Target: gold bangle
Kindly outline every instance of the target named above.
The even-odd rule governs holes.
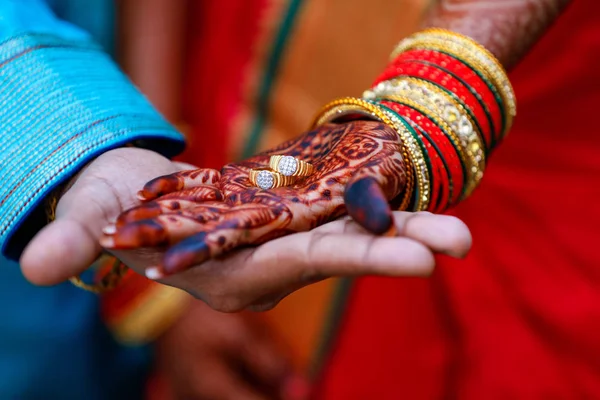
[[[295,157],[283,155],[274,155],[270,157],[269,166],[272,170],[280,173],[285,176],[309,176],[313,174],[315,170],[314,166],[307,162],[301,160]]]
[[[99,283],[95,284],[88,284],[83,281],[80,276],[75,276],[68,279],[70,283],[79,288],[97,294],[105,292],[112,289],[118,285],[128,269],[128,267],[115,258],[113,266],[109,272],[101,278]],[[56,208],[62,192],[62,186],[53,191],[48,197],[45,204],[45,210],[48,223],[50,223],[54,221],[56,217]]]
[[[468,48],[473,47],[479,50],[473,52],[478,59],[492,71],[493,76],[498,77],[502,83],[499,87],[499,91],[504,91],[508,99],[508,107],[512,117],[516,117],[516,98],[513,87],[508,77],[508,73],[496,57],[486,48],[475,40],[468,36],[450,30],[439,28],[430,28],[423,31],[424,34],[430,34],[435,37],[439,37],[446,40],[462,45]]]
[[[403,104],[412,108],[427,116],[454,142],[460,158],[466,167],[467,176],[465,183],[465,187],[462,195],[461,200],[469,196],[478,185],[483,175],[483,171],[480,168],[479,160],[473,152],[469,150],[469,143],[465,146],[462,140],[445,120],[441,114],[434,108],[429,107],[426,102],[420,101],[416,101],[412,98],[405,96],[389,95],[382,98]],[[471,136],[480,140],[476,134]],[[479,148],[482,149],[481,142]]]
[[[268,168],[257,168],[255,169],[251,169],[249,173],[249,180],[253,185],[258,187],[264,190],[267,190],[292,185],[299,177],[285,176],[278,172],[272,170]]]
[[[431,83],[417,78],[404,77],[384,82],[384,84],[373,90],[375,96],[381,98],[389,98],[389,96],[401,96],[412,100],[418,104],[429,109],[432,113],[437,114],[452,130],[448,133],[456,144],[460,143],[470,162],[470,183],[466,185],[463,199],[470,195],[479,184],[483,176],[486,161],[483,141],[481,135],[478,131],[474,122],[462,104],[448,93]]]
[[[414,211],[422,211],[427,209],[430,199],[430,179],[423,153],[417,141],[403,124],[391,113],[386,111],[379,106],[363,99],[346,97],[331,102],[324,106],[318,114],[312,125],[313,128],[349,115],[358,115],[379,121],[393,128],[398,134],[403,147],[402,154],[404,161],[407,166],[407,180],[407,187],[400,206],[401,211],[407,209],[410,203],[415,186],[418,194],[413,207]]]
[[[501,99],[505,107],[504,118],[504,128],[501,133],[501,138],[505,137],[511,129],[514,117],[516,114],[516,103],[513,89],[507,76],[504,72],[492,68],[480,60],[480,51],[473,51],[474,48],[459,44],[457,42],[434,36],[421,36],[420,34],[416,34],[404,40],[397,46],[393,54],[399,54],[406,51],[414,49],[420,49],[441,51],[454,56],[468,64],[485,77],[491,83],[490,88],[497,97]]]
[[[109,257],[114,258],[113,264],[110,271],[100,278],[99,283],[89,284],[84,282],[79,275],[69,278],[70,283],[83,290],[98,294],[100,294],[111,290],[118,286],[122,279],[128,271],[128,267],[119,260],[111,256],[106,255]]]

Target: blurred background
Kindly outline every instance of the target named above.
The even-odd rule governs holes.
[[[320,106],[337,97],[360,95],[387,63],[390,51],[398,40],[416,29],[426,9],[427,0],[304,0],[236,0],[222,1],[200,0],[118,0],[117,51],[119,62],[133,81],[168,119],[186,134],[189,147],[179,159],[198,166],[218,168],[227,163],[280,143],[305,131]],[[347,283],[332,280],[313,285],[292,295],[263,317],[275,338],[285,343],[297,368],[307,371],[316,365],[340,314]]]

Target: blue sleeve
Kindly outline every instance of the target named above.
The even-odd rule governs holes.
[[[0,249],[2,253],[14,259],[40,226],[23,223],[35,217],[39,219],[39,206],[50,191],[67,179],[91,159],[107,150],[134,142],[171,158],[183,149],[184,143],[180,134],[160,116],[103,51],[95,44],[87,33],[72,25],[56,18],[46,4],[39,0],[0,0],[0,174],[2,181],[0,188]]]

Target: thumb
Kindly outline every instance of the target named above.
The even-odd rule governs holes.
[[[96,260],[101,251],[99,240],[102,228],[113,222],[119,214],[126,209],[138,204],[135,194],[147,181],[157,176],[175,172],[178,168],[172,164],[170,160],[150,150],[134,148],[119,148],[108,151],[92,161],[72,180],[73,184],[60,199],[56,212],[56,220],[39,232],[26,248],[20,260],[23,273],[33,284],[50,285],[59,283],[84,271]]]
[[[394,229],[393,219],[393,215],[387,199],[378,181],[373,177],[361,174],[358,174],[352,177],[346,188],[344,195],[345,204],[348,214],[357,223],[368,231],[377,234],[392,234]]]
[[[120,208],[119,200],[113,187],[106,181],[98,179],[84,179],[83,182],[78,182],[61,197],[56,210],[56,219],[38,233],[25,249],[20,261],[24,276],[33,283],[39,285],[51,285],[60,283],[73,276],[80,274],[92,264],[99,256],[101,252],[101,248],[99,244],[102,228],[118,215]]]

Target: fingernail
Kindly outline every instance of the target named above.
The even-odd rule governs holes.
[[[139,190],[136,196],[139,200],[144,201],[148,200],[147,199],[147,197],[145,195],[143,190],[140,191]]]
[[[284,381],[282,390],[283,394],[283,398],[287,400],[304,400],[309,398],[311,390],[311,385],[306,379],[301,376],[297,375],[292,375]]]
[[[145,275],[148,279],[152,280],[156,280],[161,279],[165,276],[162,270],[162,268],[158,267],[150,267],[145,270]]]
[[[116,233],[116,226],[112,224],[103,228],[103,233],[107,235],[112,235]]]
[[[115,246],[115,242],[113,238],[109,236],[105,236],[100,238],[100,245],[105,248],[114,248]]]

